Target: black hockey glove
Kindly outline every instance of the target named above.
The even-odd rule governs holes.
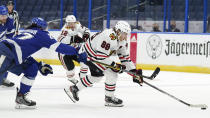
[[[53,74],[53,70],[51,66],[48,64],[43,63],[45,62],[39,62],[38,64],[38,68],[41,74],[45,76],[47,76],[49,74]]]
[[[122,73],[124,69],[125,71],[126,67],[125,65],[124,65],[113,62],[112,62],[111,66],[115,67],[113,68],[111,68],[111,70],[117,73]]]
[[[83,35],[83,41],[85,42],[90,38],[90,34],[87,32],[86,31]]]
[[[133,82],[139,84],[141,87],[143,83],[143,77],[137,76],[133,76]],[[137,70],[135,69],[133,69],[129,71],[136,73],[136,75],[142,75],[142,70],[141,69]]]

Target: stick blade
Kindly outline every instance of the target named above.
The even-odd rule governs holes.
[[[207,109],[209,107],[205,104],[197,104],[195,105],[191,104],[188,106],[193,107],[195,107],[203,109]]]

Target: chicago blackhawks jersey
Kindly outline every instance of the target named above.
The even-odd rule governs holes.
[[[78,36],[80,32],[83,36],[84,33],[90,33],[89,29],[83,26],[78,22],[76,22],[75,27],[74,29],[73,29],[69,27],[65,24],[62,29],[62,31],[59,37],[58,36],[58,41],[72,46],[76,48],[81,46],[81,44],[85,41],[80,37]]]
[[[114,60],[111,58],[109,57],[113,55],[113,53],[117,53],[122,64],[126,65],[126,67],[128,70],[135,69],[135,65],[133,63],[130,59],[129,53],[127,50],[127,42],[126,40],[120,41],[119,42],[117,34],[114,31],[113,29],[105,29],[104,31],[97,33],[91,37],[91,39],[87,41],[81,50],[85,50],[87,52],[88,56],[89,59],[94,60],[100,61],[107,64],[111,65],[111,64]],[[107,69],[103,66],[99,64],[95,64],[96,66],[102,70],[103,70]]]

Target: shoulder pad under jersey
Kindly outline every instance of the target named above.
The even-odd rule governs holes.
[[[81,26],[80,22],[78,20],[75,25],[75,29],[79,29]]]

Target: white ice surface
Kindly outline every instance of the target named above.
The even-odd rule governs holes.
[[[14,108],[15,104],[16,88],[4,88],[0,87],[0,118],[106,118],[104,117],[111,118],[210,118],[210,108],[205,110],[201,110],[198,108],[191,108],[169,97],[146,85],[142,87],[138,85],[133,83],[131,77],[125,73],[119,75],[119,78],[117,84],[116,93],[117,97],[123,99],[125,107],[118,108],[112,108],[104,106],[104,78],[100,83],[96,83],[93,87],[81,91],[79,95],[80,101],[74,104],[67,96],[62,89],[69,84],[65,76],[65,72],[62,66],[53,66],[54,74],[46,77],[39,74],[36,79],[34,86],[31,90],[31,94],[30,98],[37,102],[37,109],[33,110],[17,110]],[[210,107],[210,75],[206,74],[181,73],[173,72],[167,72],[161,71],[157,77],[152,81],[147,81],[150,83],[189,103],[194,104],[205,104]],[[18,77],[10,73],[8,78],[12,81],[16,83],[16,86],[18,86],[21,77]],[[153,71],[144,71],[144,75],[150,75]],[[78,72],[78,67],[76,68],[77,72]]]

